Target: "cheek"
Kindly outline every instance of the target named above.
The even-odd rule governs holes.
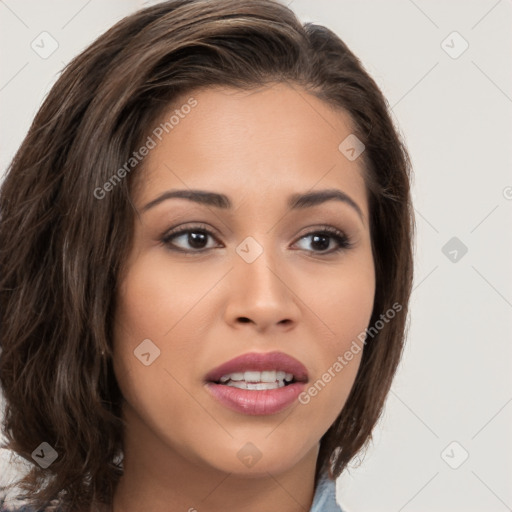
[[[200,272],[187,270],[169,264],[169,259],[163,251],[149,251],[131,262],[125,278],[119,287],[115,314],[114,345],[114,358],[116,375],[124,397],[133,401],[150,395],[169,400],[169,405],[178,402],[179,395],[167,396],[166,389],[176,388],[180,389],[173,377],[186,384],[198,356],[201,352],[205,337],[198,335],[201,325],[197,315],[209,304],[206,295],[218,280],[218,273],[209,271]],[[143,362],[151,362],[147,367]],[[149,356],[141,356],[149,352]],[[184,395],[184,399],[191,399]]]
[[[119,288],[116,321],[119,331],[118,339],[123,339],[121,350],[126,350],[126,340],[139,340],[139,344],[143,339],[154,337],[157,344],[169,339],[187,323],[187,317],[197,304],[201,297],[212,285],[196,272],[186,271],[170,265],[164,254],[155,253],[139,257],[131,266],[126,278]],[[210,276],[213,284],[216,276]]]
[[[183,417],[183,410],[187,410],[191,421],[186,425],[203,425],[204,419],[199,408],[191,407],[191,397],[184,389],[189,387],[186,381],[186,373],[181,374],[180,369],[193,367],[193,363],[198,347],[193,345],[187,315],[192,309],[205,285],[197,291],[191,284],[191,277],[175,271],[171,273],[167,267],[154,259],[141,257],[132,264],[125,280],[119,287],[114,334],[114,372],[123,396],[127,403],[125,412],[133,423],[137,425],[140,419],[163,439],[171,432],[169,418]],[[201,432],[193,432],[200,437]]]
[[[375,279],[373,259],[368,256],[352,260],[352,265],[346,265],[344,269],[337,269],[336,274],[319,276],[313,281],[315,286],[301,292],[302,296],[308,297],[308,306],[317,318],[310,333],[311,339],[317,340],[308,350],[310,360],[315,362],[307,388],[299,398],[299,402],[306,406],[310,405],[316,409],[322,417],[324,424],[329,425],[335,420],[343,407],[354,383],[361,360],[364,347],[365,333],[372,315],[375,290]]]
[[[327,356],[332,356],[342,350],[367,327],[372,315],[375,292],[375,275],[373,259],[369,250],[350,254],[343,262],[327,271],[321,269],[315,273],[308,272],[306,279],[296,279],[297,283],[304,282],[303,288],[298,291],[299,297],[304,297],[307,305],[316,320],[314,324],[318,334],[311,339],[322,339],[322,352]],[[312,320],[309,324],[313,326]]]
[[[114,363],[116,376],[124,396],[129,400],[135,400],[141,390],[147,393],[158,388],[157,380],[162,378],[162,361],[167,355],[162,344],[163,335],[172,328],[175,321],[168,313],[168,304],[180,304],[177,287],[165,282],[164,277],[157,266],[144,264],[144,259],[140,258],[132,264],[125,280],[120,284],[117,297],[116,318],[113,341],[114,347]]]

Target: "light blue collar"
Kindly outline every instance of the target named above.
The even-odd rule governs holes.
[[[319,480],[315,493],[314,498],[310,512],[343,512],[342,510],[336,501],[336,483],[334,480],[330,480],[327,474],[323,474]]]

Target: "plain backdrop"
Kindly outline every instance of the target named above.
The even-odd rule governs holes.
[[[512,172],[512,0],[447,1],[443,0],[295,0],[287,2],[303,21],[320,22],[335,31],[357,55],[386,95],[396,122],[408,145],[414,168],[413,196],[417,219],[415,282],[411,302],[410,327],[406,351],[370,448],[356,460],[337,482],[338,501],[351,512],[475,511],[500,512],[512,509],[512,350],[511,337],[512,299]],[[0,121],[1,125],[0,174],[6,169],[38,109],[63,66],[115,22],[143,6],[156,3],[131,0],[1,0],[0,5]],[[15,467],[4,449],[1,460],[3,480],[14,476]],[[42,50],[41,37],[46,37],[46,56]]]

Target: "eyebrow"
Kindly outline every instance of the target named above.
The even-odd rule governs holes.
[[[350,196],[338,189],[328,189],[312,192],[291,194],[288,199],[287,206],[292,210],[300,210],[319,205],[332,200],[340,201],[352,207],[358,214],[361,219],[364,220],[364,216],[360,207]],[[197,203],[222,209],[231,209],[233,205],[229,197],[223,194],[200,190],[173,190],[167,191],[145,205],[142,209],[143,213],[156,206],[164,201],[174,198],[186,199]]]

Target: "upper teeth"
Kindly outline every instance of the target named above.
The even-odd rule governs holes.
[[[220,378],[220,382],[224,383],[230,380],[233,381],[241,381],[257,383],[261,382],[272,383],[277,381],[281,381],[291,382],[293,379],[293,374],[282,371],[251,371],[231,373],[224,375]]]

